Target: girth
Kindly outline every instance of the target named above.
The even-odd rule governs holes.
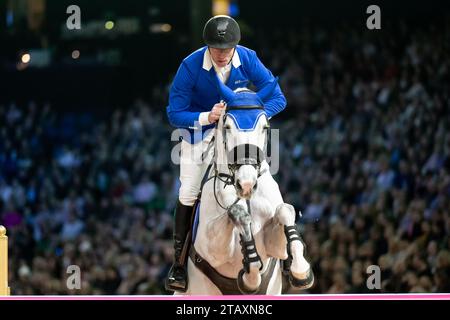
[[[190,249],[189,255],[191,259],[195,266],[207,276],[218,288],[222,294],[227,295],[239,295],[244,293],[239,289],[236,278],[232,278],[226,277],[217,272],[207,261],[200,256],[193,245],[192,245]],[[274,270],[278,260],[274,258],[270,258],[269,266],[265,272],[261,276],[261,282],[260,286],[258,290],[255,294],[266,294],[269,283]]]

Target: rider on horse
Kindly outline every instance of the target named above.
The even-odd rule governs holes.
[[[206,46],[197,50],[184,59],[179,68],[171,86],[167,111],[169,121],[174,127],[188,129],[190,137],[185,137],[181,143],[180,179],[181,185],[175,213],[174,234],[174,262],[166,281],[166,289],[183,292],[187,290],[188,281],[186,267],[187,255],[185,249],[193,212],[193,207],[199,195],[201,182],[209,163],[196,161],[189,156],[196,151],[203,153],[213,137],[213,128],[226,105],[221,100],[215,77],[219,78],[223,83],[233,90],[244,87],[248,87],[251,83],[259,90],[267,84],[276,80],[272,74],[261,62],[254,51],[238,44],[241,37],[239,25],[232,17],[220,15],[211,18],[204,26],[203,37]],[[269,118],[275,115],[284,109],[286,105],[286,100],[278,84],[270,97],[264,101],[265,111]],[[195,129],[201,130],[200,141],[194,133]]]

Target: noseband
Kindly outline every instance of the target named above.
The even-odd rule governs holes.
[[[243,165],[250,165],[254,167],[257,171],[259,178],[260,174],[261,163],[265,160],[265,156],[262,150],[257,146],[253,144],[242,144],[233,148],[227,155],[228,164],[228,168],[234,178],[234,176],[236,171]]]

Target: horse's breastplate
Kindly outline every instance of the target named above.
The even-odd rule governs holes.
[[[215,284],[222,294],[227,295],[240,295],[244,293],[239,288],[238,281],[236,278],[232,278],[226,277],[217,272],[206,260],[201,257],[195,249],[194,245],[192,245],[189,254],[192,261],[197,268],[201,271]],[[274,258],[270,258],[269,265],[266,270],[261,276],[261,284],[258,290],[255,294],[266,294],[270,280],[273,274],[275,267],[279,260]]]

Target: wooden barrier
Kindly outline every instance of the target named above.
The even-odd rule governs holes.
[[[8,238],[6,235],[6,228],[0,225],[0,296],[5,296],[10,295],[10,289],[8,286]]]

